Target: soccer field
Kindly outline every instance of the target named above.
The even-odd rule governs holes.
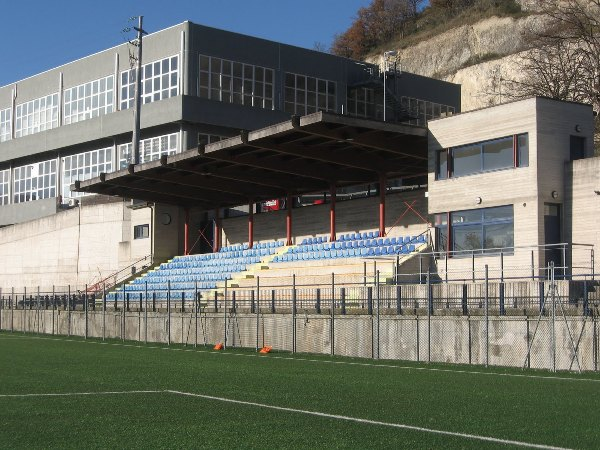
[[[572,374],[410,363],[275,353],[264,356],[238,349],[218,352],[202,347],[165,346],[4,333],[0,333],[0,448],[88,447],[239,448],[493,448],[504,446],[539,448],[598,448],[600,441],[600,377],[597,373]]]

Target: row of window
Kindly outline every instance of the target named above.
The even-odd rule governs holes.
[[[525,167],[529,165],[528,134],[521,134],[482,142],[460,146],[439,151],[436,156],[436,179],[439,180],[496,170],[515,167]]]
[[[0,110],[0,142],[2,142],[11,139],[12,131],[12,112],[10,108]]]
[[[53,159],[14,168],[12,203],[19,203],[47,198],[56,197],[58,186],[57,160]],[[72,197],[79,197],[85,194],[70,192],[70,185],[77,180],[83,181],[99,176],[101,172],[108,173],[116,169],[113,160],[113,147],[108,147],[68,156],[62,158],[62,186],[61,193],[63,198]],[[145,139],[140,141],[141,158],[143,162],[159,159],[163,155],[171,155],[178,152],[178,133]],[[0,171],[0,205],[9,205],[10,169]],[[131,143],[118,146],[119,168],[125,168],[130,161],[131,155]]]
[[[454,252],[459,256],[463,251],[468,254],[493,252],[501,248],[512,248],[514,244],[514,218],[513,205],[454,212],[435,215],[435,224],[438,240],[438,250]]]
[[[199,97],[223,102],[269,109],[273,109],[274,87],[274,73],[273,69],[228,60],[219,58],[200,55],[199,86]]]
[[[113,112],[113,108],[114,76],[107,76],[107,77],[92,81],[81,85],[66,89],[64,93],[64,114],[63,123],[68,124],[77,122]]]
[[[15,135],[17,138],[57,127],[59,122],[58,120],[59,106],[59,93],[54,93],[16,106],[15,119]]]
[[[291,114],[297,114],[304,115],[320,111],[327,111],[336,112],[337,108],[336,101],[336,82],[299,74],[285,73],[284,96],[284,111]]]
[[[142,65],[141,92],[142,103],[145,104],[179,95],[178,94],[179,86],[179,60],[178,56],[173,56],[157,61]],[[134,107],[136,76],[136,69],[132,69],[121,72],[121,86],[120,107],[122,110]]]

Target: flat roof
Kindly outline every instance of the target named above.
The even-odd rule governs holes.
[[[77,181],[71,185],[71,190],[174,205],[210,209],[236,206],[283,197],[288,194],[297,195],[326,191],[333,185],[340,187],[377,182],[382,175],[392,178],[420,176],[427,174],[427,128],[418,126],[388,123],[322,112],[304,116],[293,116],[290,120],[251,132],[242,132],[237,136],[170,156],[163,156],[158,160],[129,166],[125,169],[110,173],[101,173],[98,177],[84,181]]]

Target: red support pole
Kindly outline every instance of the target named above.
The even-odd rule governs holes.
[[[286,204],[287,208],[286,223],[286,245],[292,245],[292,210],[293,198],[291,194],[288,194]]]
[[[333,183],[330,187],[330,242],[336,241],[336,187]]]
[[[189,246],[189,219],[190,215],[189,212],[189,208],[184,208],[185,213],[184,232],[184,255],[188,255],[190,251]]]
[[[379,233],[380,237],[385,236],[385,212],[386,190],[386,179],[385,175],[381,175],[379,181],[379,191],[380,195],[379,210]]]
[[[248,246],[250,249],[253,248],[254,230],[254,204],[253,202],[249,202],[248,230]]]
[[[216,252],[215,253],[219,251],[221,247],[221,223],[219,214],[221,209],[217,208],[215,210],[215,222],[213,240],[213,252]]]

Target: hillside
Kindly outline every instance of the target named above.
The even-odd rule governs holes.
[[[518,53],[524,50],[523,32],[527,29],[538,29],[544,26],[544,16],[530,14],[519,18],[507,17],[494,17],[482,20],[472,25],[465,25],[446,31],[412,46],[398,50],[398,60],[403,70],[422,75],[462,84],[462,111],[469,110],[500,102],[502,94],[501,79],[518,78]],[[382,55],[367,58],[372,62],[382,62]]]

